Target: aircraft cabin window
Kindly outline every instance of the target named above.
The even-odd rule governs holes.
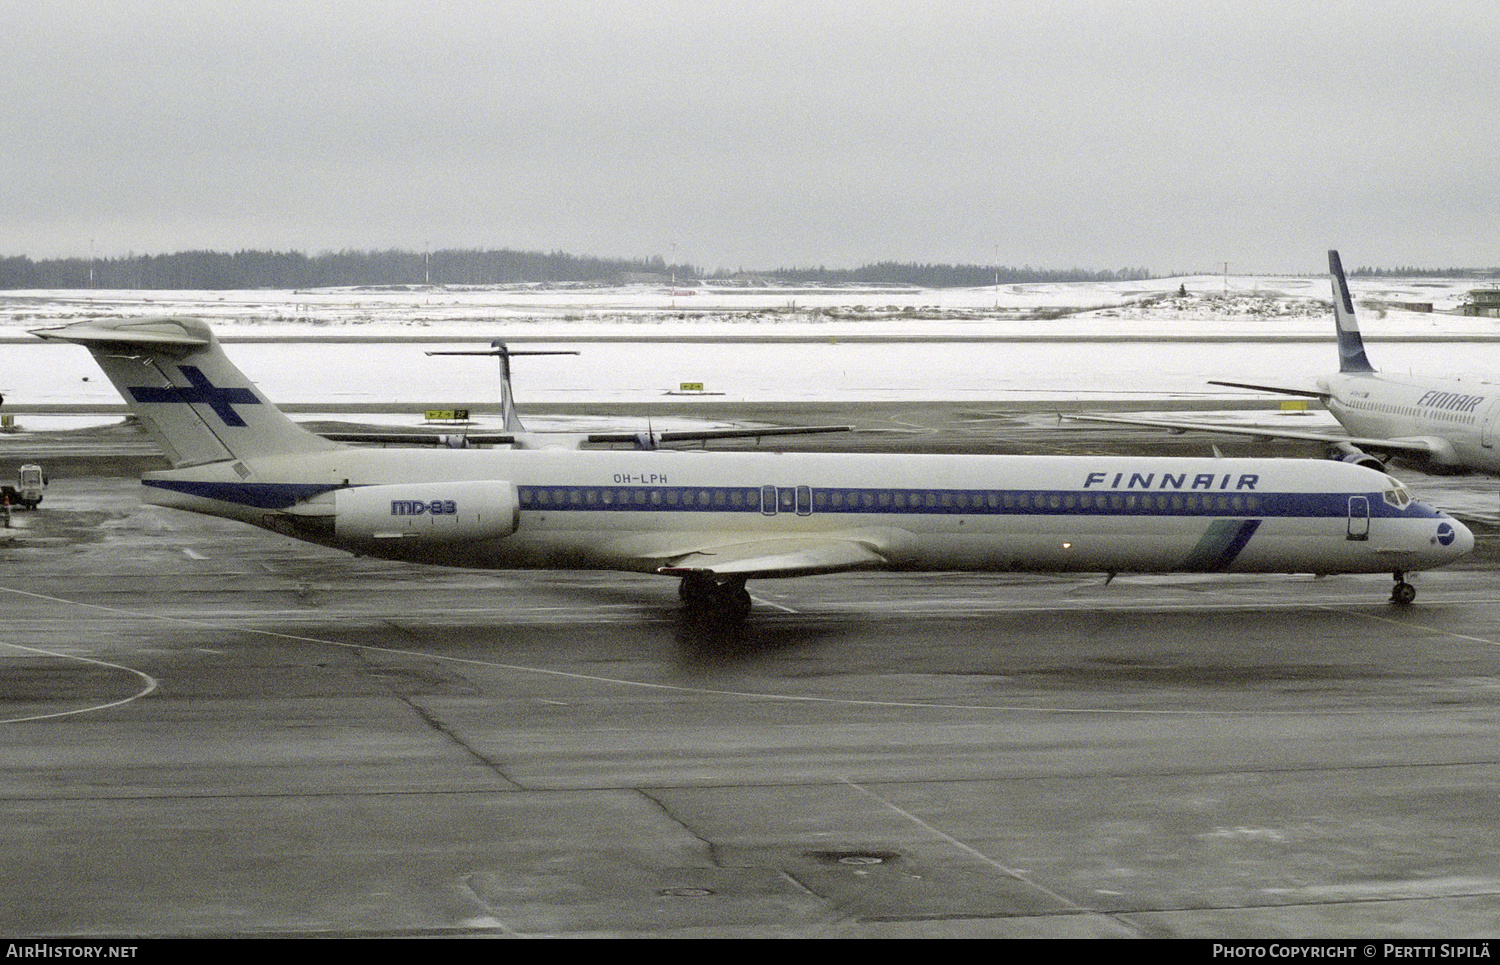
[[[520,486],[516,490],[523,509],[681,509],[701,511],[759,511],[771,516],[779,513],[860,512],[980,513],[1013,512],[1073,513],[1080,512],[1217,514],[1276,511],[1277,501],[1249,493],[1125,492],[919,490],[855,489],[823,490],[806,486],[750,488],[608,487],[564,487]],[[1389,476],[1379,497],[1388,505],[1404,510],[1413,500],[1409,489]]]

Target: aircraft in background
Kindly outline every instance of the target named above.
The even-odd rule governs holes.
[[[1474,537],[1462,523],[1414,499],[1400,481],[1367,468],[1322,460],[723,452],[365,448],[344,445],[302,429],[271,404],[227,357],[207,324],[194,318],[95,319],[32,332],[42,339],[85,345],[172,464],[141,479],[149,503],[250,523],[298,539],[389,560],[490,569],[604,569],[676,576],[681,597],[695,613],[739,619],[751,606],[746,580],[859,570],[1153,573],[1392,573],[1394,603],[1408,604],[1416,594],[1404,574],[1449,563],[1471,551]]]
[[[496,339],[488,351],[429,351],[427,355],[470,355],[498,357],[501,389],[502,432],[441,433],[393,430],[361,432],[324,432],[319,434],[333,441],[372,444],[431,445],[461,448],[502,444],[519,449],[552,448],[580,448],[585,444],[629,444],[643,450],[654,450],[665,444],[719,440],[814,434],[851,431],[851,426],[768,427],[756,429],[719,429],[576,433],[562,432],[533,432],[524,426],[517,412],[513,392],[510,359],[515,356],[578,355],[576,351],[510,349],[504,341]]]
[[[1436,471],[1480,471],[1500,474],[1500,452],[1495,445],[1500,433],[1500,387],[1478,378],[1428,378],[1377,373],[1367,358],[1338,251],[1328,251],[1340,369],[1308,386],[1281,386],[1212,380],[1210,384],[1318,399],[1348,432],[1347,438],[1320,433],[1174,420],[1162,420],[1098,415],[1074,416],[1082,420],[1158,427],[1176,431],[1198,431],[1273,439],[1293,439],[1327,443],[1330,457],[1383,470],[1383,459],[1396,458]]]

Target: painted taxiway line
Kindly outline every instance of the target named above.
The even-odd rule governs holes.
[[[152,693],[159,686],[156,679],[137,669],[93,658],[55,652],[8,642],[0,640],[0,645],[33,654],[86,663],[122,671],[139,677],[144,683],[143,688],[135,694],[125,698],[72,710],[10,718],[0,718],[0,724],[7,724],[51,719],[101,711],[131,703]]]

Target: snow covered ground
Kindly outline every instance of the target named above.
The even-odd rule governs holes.
[[[299,291],[17,291],[0,293],[0,334],[97,315],[195,314],[211,318],[220,331],[233,335],[271,335],[311,329],[330,336],[435,335],[499,337],[616,335],[626,326],[632,336],[661,338],[771,330],[778,336],[938,335],[980,337],[1188,334],[1217,335],[1262,332],[1324,334],[1330,288],[1326,277],[1189,277],[1135,282],[1026,284],[960,289],[873,287],[784,288],[780,287],[545,286],[527,285],[475,288],[348,288]],[[1444,279],[1353,279],[1350,287],[1358,300],[1431,303],[1436,314],[1366,308],[1363,321],[1373,336],[1427,332],[1500,335],[1500,320],[1448,315],[1479,282]]]
[[[667,401],[683,382],[700,382],[729,401],[863,400],[1040,401],[1141,400],[1244,397],[1206,384],[1211,377],[1282,381],[1313,377],[1334,367],[1328,279],[1316,277],[1236,278],[1197,276],[1139,282],[1007,285],[966,289],[849,287],[799,288],[529,286],[201,292],[27,291],[0,293],[0,388],[10,404],[118,405],[120,400],[82,348],[38,342],[25,332],[96,316],[195,315],[209,319],[239,365],[278,403],[462,405],[496,398],[494,360],[427,356],[427,350],[478,347],[500,337],[523,347],[575,348],[581,355],[517,359],[516,384],[522,403]],[[1413,278],[1351,281],[1376,366],[1424,373],[1500,372],[1500,320],[1449,314],[1477,282]],[[1391,303],[1431,302],[1433,313],[1389,307]],[[292,344],[266,340],[287,337],[320,339]]]

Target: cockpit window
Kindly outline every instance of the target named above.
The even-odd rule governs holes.
[[[1393,488],[1383,491],[1382,495],[1385,502],[1399,509],[1404,509],[1413,501],[1410,492],[1403,486],[1398,484]]]

